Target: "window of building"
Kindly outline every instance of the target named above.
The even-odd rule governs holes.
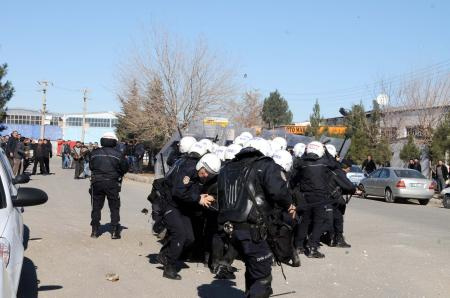
[[[417,138],[422,138],[424,133],[423,128],[422,128],[419,126],[409,126],[411,127],[406,127],[407,134],[408,136],[411,135]]]
[[[89,127],[111,127],[117,124],[117,119],[101,118],[86,118],[85,120]],[[83,121],[83,117],[68,117],[66,121],[66,125],[69,126],[82,126]]]

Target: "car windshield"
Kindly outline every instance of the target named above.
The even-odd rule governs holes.
[[[357,173],[363,173],[362,169],[358,166],[354,165],[352,165],[351,168],[350,172]]]
[[[426,179],[426,177],[419,172],[415,170],[410,170],[406,169],[404,170],[394,170],[395,173],[397,177],[402,178],[411,178]]]

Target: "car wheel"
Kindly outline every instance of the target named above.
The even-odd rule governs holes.
[[[389,188],[385,190],[385,201],[389,203],[393,203],[395,202],[395,198],[391,190]]]
[[[444,196],[443,200],[443,204],[444,208],[450,209],[450,194],[449,196],[448,194]]]
[[[364,186],[361,184],[359,184],[359,189],[361,190],[362,194],[361,193],[361,198],[366,199],[368,198],[366,193],[365,190]]]
[[[419,200],[418,200],[420,205],[427,205],[428,204],[430,200],[428,199],[421,199]]]

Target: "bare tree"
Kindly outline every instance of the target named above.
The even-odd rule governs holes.
[[[437,126],[441,120],[443,115],[449,107],[450,103],[450,75],[441,76],[435,75],[425,78],[416,78],[408,80],[395,86],[385,81],[380,82],[378,90],[378,94],[383,94],[389,100],[380,107],[382,115],[381,122],[381,133],[390,139],[398,137],[405,137],[409,133],[414,133],[419,143],[429,145],[431,141],[433,131]]]
[[[162,30],[153,32],[150,37],[134,55],[131,63],[127,69],[127,73],[131,72],[135,77],[139,78],[139,85],[146,85],[157,77],[161,84],[163,104],[166,117],[171,118],[168,122],[174,130],[178,124],[182,128],[189,125],[193,121],[198,120],[207,115],[219,116],[223,114],[223,105],[237,94],[237,87],[235,83],[235,75],[234,68],[219,59],[217,55],[210,51],[205,41],[201,39],[192,46]]]
[[[228,104],[228,113],[232,121],[236,125],[240,127],[249,128],[260,127],[263,125],[262,116],[261,117],[263,104],[261,98],[261,94],[256,90],[254,91],[249,91],[245,93],[242,99],[238,101],[232,99]]]
[[[420,142],[427,145],[431,144],[433,131],[438,125],[443,118],[443,116],[448,109],[450,104],[450,75],[446,75],[444,76],[427,78],[427,79],[414,80],[406,83],[400,90],[400,102],[406,111],[410,111],[416,115],[417,119],[417,123],[413,126]]]

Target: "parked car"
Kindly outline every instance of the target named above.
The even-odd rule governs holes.
[[[352,165],[350,169],[350,172],[346,174],[347,178],[356,186],[360,184],[361,180],[365,178],[366,176],[360,167],[356,165]]]
[[[443,189],[441,193],[442,198],[443,202],[443,206],[448,209],[450,209],[450,187],[446,187],[448,188]]]
[[[391,203],[395,202],[398,199],[417,199],[421,205],[426,205],[434,194],[435,182],[429,179],[428,179],[419,172],[411,169],[399,168],[383,167],[372,172],[368,177],[361,180],[360,187],[363,191],[363,197],[365,198],[369,196],[384,197],[385,201]]]
[[[0,297],[16,297],[22,268],[24,252],[23,237],[24,227],[23,229],[22,207],[42,204],[47,201],[47,194],[41,190],[33,188],[27,188],[25,187],[17,188],[16,185],[22,183],[26,183],[30,180],[28,175],[19,175],[14,177],[10,164],[3,150],[0,149],[0,229],[1,233],[0,238],[0,274]]]

